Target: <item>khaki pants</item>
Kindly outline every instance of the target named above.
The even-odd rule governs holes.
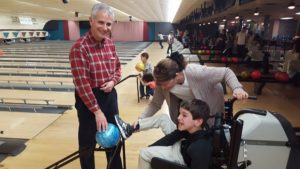
[[[173,121],[171,121],[170,117],[166,114],[159,114],[151,117],[144,118],[139,120],[139,124],[140,128],[139,129],[140,131],[147,130],[154,128],[161,128],[162,132],[166,135],[170,133],[176,129],[176,126]]]
[[[179,141],[177,142],[171,146],[154,146],[145,148],[140,151],[138,166],[138,169],[152,169],[150,163],[152,158],[155,157],[163,158],[163,159],[171,161],[184,165],[186,165],[180,151],[181,141]]]

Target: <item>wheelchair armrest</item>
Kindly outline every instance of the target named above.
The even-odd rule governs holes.
[[[189,168],[183,165],[179,164],[175,162],[169,161],[161,158],[155,157],[153,159],[152,157],[151,163],[151,167],[154,169],[189,169]]]

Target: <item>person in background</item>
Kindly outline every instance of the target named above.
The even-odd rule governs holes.
[[[232,56],[232,52],[234,47],[234,37],[232,31],[227,31],[226,34],[226,47],[224,51],[221,52],[226,56]]]
[[[300,72],[300,36],[295,36],[293,39],[293,49],[288,51],[285,56],[283,66],[283,72],[289,73],[287,74],[291,77],[292,77],[298,72]]]
[[[224,30],[220,30],[220,31],[216,33],[216,37],[214,49],[217,50],[224,51],[226,47],[226,35],[224,34]]]
[[[172,54],[172,46],[174,42],[174,37],[175,39],[173,31],[171,31],[168,36],[168,42],[167,40],[168,44],[167,54]]]
[[[141,60],[144,65],[144,69],[142,74],[143,75],[139,76],[140,80],[140,97],[141,99],[146,96],[147,99],[149,99],[150,95],[153,95],[153,93],[151,89],[148,85],[145,84],[147,83],[143,83],[142,77],[146,74],[152,74],[152,67],[150,63],[148,62],[149,56],[150,55],[146,52],[145,52],[141,54]],[[146,91],[145,93],[145,89],[146,87]]]
[[[184,48],[188,48],[189,46],[190,40],[189,36],[189,32],[186,30],[185,29],[182,39],[182,43],[184,47]]]
[[[253,32],[249,33],[249,39],[247,45],[248,53],[246,54],[250,57],[251,61],[262,61],[264,56],[264,54],[262,50],[262,46],[261,39],[258,34],[253,34],[251,33]]]
[[[163,44],[162,44],[164,40],[163,34],[160,32],[158,32],[158,36],[159,44],[161,48],[162,50],[163,48]]]
[[[184,165],[191,169],[207,169],[209,168],[211,153],[212,155],[212,137],[210,131],[206,127],[206,122],[209,117],[209,107],[206,103],[198,99],[194,99],[190,101],[182,101],[180,105],[178,118],[178,125],[176,130],[160,139],[153,144],[148,147],[141,150],[139,156],[138,169],[151,169],[150,163],[153,157],[157,157]]]
[[[155,88],[156,88],[156,84],[154,80],[153,74],[151,73],[147,73],[143,74],[143,75],[140,80],[141,84],[141,85],[146,86],[146,99],[149,99],[150,95],[153,96]]]
[[[245,48],[247,40],[246,27],[243,27],[240,32],[237,33],[236,36],[235,42],[237,50],[238,56],[239,57],[243,59],[246,57],[246,46]]]
[[[181,33],[181,29],[180,31],[177,27],[176,32],[175,34],[174,32],[174,36],[178,41],[182,42],[181,35],[180,37]]]
[[[114,87],[120,80],[121,74],[121,64],[116,52],[115,45],[109,37],[114,20],[114,14],[112,8],[104,3],[98,3],[93,6],[89,21],[91,28],[87,33],[75,42],[70,51],[69,57],[71,66],[71,70],[75,87],[75,107],[77,111],[79,126],[78,139],[79,139],[80,163],[82,169],[94,169],[95,167],[94,150],[96,146],[95,136],[97,131],[106,131],[108,123],[116,124],[114,119],[114,115],[119,114],[117,99],[117,93]],[[109,166],[113,169],[122,169],[122,164],[120,156],[120,147],[116,150],[116,154],[112,157],[113,151],[107,151],[106,154],[107,161],[113,160],[112,161]],[[87,149],[86,151],[80,151],[80,150]]]

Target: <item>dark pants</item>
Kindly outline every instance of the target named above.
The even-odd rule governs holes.
[[[141,97],[145,96],[149,96],[152,95],[153,97],[154,90],[149,87],[150,86],[145,86],[141,83],[140,84],[140,95]],[[145,87],[146,87],[146,95],[145,92]]]
[[[237,49],[238,57],[241,58],[245,58],[246,56],[246,50],[245,45],[237,45]]]
[[[79,131],[78,135],[79,143],[79,150],[86,149],[87,147],[91,147],[86,151],[80,153],[80,163],[82,169],[95,169],[94,149],[96,146],[96,142],[95,137],[97,130],[95,119],[95,115],[91,112],[88,109],[75,91],[75,97],[76,101],[75,106],[77,110],[79,122]],[[115,122],[114,115],[119,113],[118,109],[117,98],[117,94],[114,88],[110,93],[106,93],[98,89],[93,89],[93,92],[102,111],[104,113],[108,123],[116,124]],[[122,164],[120,154],[121,146],[119,146],[117,152],[110,165],[110,169],[122,169]],[[114,151],[109,151],[111,152],[106,152],[107,164]]]
[[[163,45],[162,44],[163,40],[159,40],[159,44],[161,48],[162,49],[163,49]]]
[[[172,53],[172,44],[170,44],[168,45],[167,54],[169,54],[169,50],[171,55]]]

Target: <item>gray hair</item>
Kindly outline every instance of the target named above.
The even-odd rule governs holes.
[[[113,21],[114,19],[114,13],[111,7],[108,5],[104,3],[98,3],[93,6],[91,14],[92,18],[95,18],[96,17],[96,13],[100,11],[106,12],[111,18],[112,16]]]

